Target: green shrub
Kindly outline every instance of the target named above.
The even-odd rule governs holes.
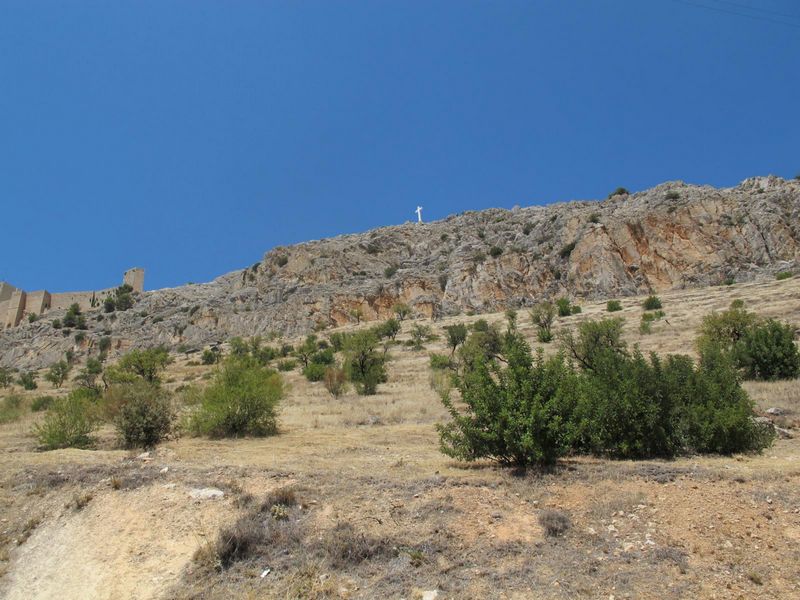
[[[650,296],[646,298],[642,305],[645,310],[654,310],[662,308],[662,303],[659,297],[654,295],[650,295]]]
[[[459,407],[451,400],[448,386],[440,386],[440,398],[452,417],[449,423],[438,426],[442,452],[463,461],[486,458],[517,465],[552,462],[566,452],[584,452],[620,458],[672,457],[685,452],[726,453],[760,451],[772,442],[772,432],[753,420],[753,404],[739,384],[735,369],[726,352],[709,345],[697,366],[688,356],[644,357],[637,349],[630,355],[620,340],[621,319],[582,323],[572,344],[564,344],[583,369],[575,370],[560,353],[546,360],[540,350],[534,358],[523,338],[511,326],[501,342],[500,357],[496,358],[476,350],[472,335],[460,351],[461,367],[454,380],[461,397]]]
[[[56,388],[60,388],[68,376],[72,366],[65,361],[59,361],[58,363],[54,363],[49,369],[44,378]]]
[[[595,212],[590,214],[588,221],[593,224],[598,224],[600,221],[600,216],[599,214]]]
[[[568,450],[571,433],[568,417],[574,399],[568,390],[575,389],[575,375],[568,369],[560,355],[545,360],[540,351],[533,362],[527,343],[519,333],[510,328],[503,339],[502,351],[507,365],[504,369],[496,360],[478,352],[472,353],[464,363],[463,373],[454,378],[466,410],[460,410],[447,394],[441,394],[441,399],[451,416],[451,422],[437,425],[442,452],[449,456],[466,461],[488,458],[504,463],[522,466],[537,463],[551,463]],[[473,345],[467,343],[461,354],[466,354]]]
[[[497,246],[492,246],[489,251],[489,255],[493,258],[497,258],[503,254],[503,249]]]
[[[615,312],[623,310],[621,302],[617,300],[608,300],[606,307],[607,312]]]
[[[13,372],[9,369],[4,367],[0,367],[0,388],[4,389],[9,387],[13,382]]]
[[[548,343],[553,339],[552,328],[556,313],[556,307],[550,302],[541,302],[533,307],[530,311],[531,322],[537,327],[537,338],[540,343]]]
[[[38,388],[36,381],[36,373],[28,371],[21,373],[19,377],[18,382],[24,389],[29,391],[34,390]]]
[[[8,423],[15,421],[21,417],[23,413],[22,397],[16,394],[5,397],[0,403],[0,424]]]
[[[394,276],[397,272],[398,268],[396,265],[389,265],[391,266],[387,266],[384,270],[384,275],[386,278],[390,278]]]
[[[431,339],[432,333],[431,328],[425,324],[415,323],[412,327],[410,333],[411,338],[410,342],[414,350],[421,350],[424,348],[423,344]]]
[[[62,325],[61,320],[59,319],[54,319],[52,322],[52,327],[55,329],[61,329]]]
[[[142,378],[151,383],[157,383],[159,380],[159,375],[172,361],[168,351],[165,347],[157,347],[144,350],[133,350],[122,357],[117,365],[119,370]]]
[[[211,347],[203,350],[201,357],[201,363],[204,365],[212,365],[217,363],[221,358],[221,353],[218,347]]]
[[[447,356],[438,354],[430,354],[430,368],[434,370],[442,370],[451,369],[454,365],[452,358]]]
[[[386,321],[374,327],[373,330],[380,339],[388,338],[394,341],[401,329],[401,325],[399,320],[395,318],[391,318]]]
[[[576,245],[575,240],[563,246],[559,253],[560,258],[565,259],[569,258]]]
[[[563,317],[570,316],[572,313],[570,300],[565,297],[561,297],[556,300],[556,305],[558,313],[558,316]]]
[[[744,371],[745,377],[749,379],[766,380],[791,379],[800,376],[800,353],[794,341],[794,328],[787,324],[783,324],[773,319],[769,319],[764,322],[756,324],[748,329],[742,339],[741,351],[738,355],[740,364]]]
[[[285,360],[278,361],[276,365],[277,369],[282,372],[286,372],[294,370],[297,366],[297,361],[293,359],[283,359]]]
[[[345,370],[349,379],[355,386],[358,395],[373,395],[377,393],[377,385],[388,380],[385,368],[385,358],[375,350],[379,341],[372,331],[363,331],[355,333],[348,337],[345,347]]]
[[[784,271],[776,274],[776,280],[780,281],[788,279],[792,277],[793,273],[788,271]]]
[[[573,315],[582,313],[582,308],[578,305],[572,305],[570,308],[571,314]]]
[[[39,396],[33,399],[31,403],[31,412],[40,412],[49,409],[55,401],[55,398],[52,396],[46,395],[48,396]]]
[[[204,391],[199,405],[195,413],[189,419],[189,429],[196,435],[204,435],[215,438],[249,436],[265,436],[277,433],[277,407],[284,394],[283,380],[278,373],[259,364],[251,358],[243,358],[231,357],[222,364],[214,375],[211,383]]]
[[[613,192],[608,195],[608,199],[610,199],[616,196],[627,195],[629,195],[629,191],[626,188],[622,187],[617,187]]]
[[[680,199],[680,193],[676,191],[672,190],[668,191],[665,195],[666,200],[675,200]]]
[[[38,315],[35,313],[31,313],[29,314],[28,315],[28,321],[29,323],[33,323],[37,321],[38,319]]]
[[[344,370],[334,365],[326,368],[323,381],[326,389],[334,398],[337,398],[346,392],[347,384],[346,374]]]
[[[287,264],[289,259],[286,255],[279,255],[276,259],[276,263],[279,267],[283,267]]]
[[[79,448],[87,448],[95,443],[91,435],[98,427],[99,421],[95,395],[89,391],[80,389],[72,392],[67,396],[56,400],[49,409],[43,422],[34,426],[34,433],[41,447],[47,450],[72,447]]]
[[[566,330],[561,333],[562,350],[583,369],[590,370],[594,368],[594,362],[599,355],[607,351],[622,355],[626,354],[626,345],[622,338],[622,329],[624,321],[622,318],[608,318],[600,320],[583,322],[578,326],[577,337],[572,331]]]
[[[467,326],[463,324],[456,324],[444,327],[447,345],[451,350],[451,357],[457,348],[465,342],[468,332]]]
[[[170,432],[174,415],[171,406],[169,394],[161,388],[153,384],[141,380],[131,384],[120,384],[116,399],[121,401],[114,423],[116,430],[121,441],[126,448],[143,448],[147,449],[153,447],[163,440]]]
[[[311,362],[305,367],[304,367],[302,372],[308,381],[315,382],[323,381],[327,369],[327,365],[323,363],[317,363]]]
[[[790,325],[781,323],[773,319],[761,320],[756,315],[736,306],[720,313],[712,313],[703,318],[697,343],[698,350],[701,354],[709,348],[719,348],[747,378],[765,380],[790,379],[800,375],[800,354],[794,341],[794,330]]]

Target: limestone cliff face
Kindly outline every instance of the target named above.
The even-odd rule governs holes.
[[[495,311],[565,294],[575,297],[606,298],[686,287],[718,284],[727,279],[749,280],[800,267],[800,181],[788,181],[775,177],[757,177],[728,190],[670,182],[636,194],[619,196],[600,202],[574,202],[535,207],[468,212],[431,223],[411,223],[273,249],[258,263],[205,284],[145,292],[131,311],[117,314],[116,320],[89,318],[91,329],[79,346],[46,323],[28,324],[0,333],[0,365],[28,368],[46,365],[60,358],[67,348],[90,354],[101,336],[110,335],[116,352],[132,347],[160,344],[197,347],[239,335],[306,333],[316,327],[338,326],[355,321],[355,310],[366,320],[387,318],[395,302],[406,302],[417,314],[429,317],[471,311]]]

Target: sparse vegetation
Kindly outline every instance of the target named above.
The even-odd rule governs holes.
[[[561,537],[571,528],[571,521],[566,513],[551,509],[547,509],[540,512],[538,516],[538,520],[544,531],[546,537]]]
[[[36,373],[29,371],[20,373],[18,380],[19,385],[23,387],[24,390],[30,391],[34,390],[38,388],[38,384],[36,382]]]
[[[14,394],[6,397],[0,400],[0,424],[12,422],[20,418],[23,412],[23,404],[21,396]]]
[[[489,255],[493,258],[497,258],[501,256],[503,253],[503,249],[498,246],[492,246],[489,251]]]
[[[789,271],[781,271],[783,272],[778,272],[776,275],[776,280],[780,281],[788,279],[792,277],[793,273]]]
[[[338,398],[346,392],[347,383],[345,371],[337,366],[328,366],[325,370],[323,379],[325,388],[334,398]]]

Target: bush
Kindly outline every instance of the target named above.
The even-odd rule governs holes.
[[[13,382],[13,373],[9,368],[0,367],[0,388],[4,389],[9,387]]]
[[[542,527],[547,537],[559,537],[564,535],[571,527],[571,522],[568,516],[564,512],[550,509],[541,511],[538,517],[539,523]]]
[[[65,397],[57,400],[53,403],[42,423],[34,426],[34,432],[41,447],[47,450],[70,447],[81,448],[87,448],[93,445],[94,441],[91,435],[97,428],[99,424],[95,394],[85,390],[75,390]]]
[[[22,401],[22,397],[18,395],[11,395],[0,401],[0,424],[8,423],[15,421],[21,417],[23,412]]]
[[[448,394],[441,394],[441,399],[451,416],[450,423],[437,425],[440,437],[441,449],[446,455],[462,460],[470,461],[488,457],[502,463],[522,466],[537,463],[552,463],[569,448],[570,430],[563,416],[569,413],[568,405],[573,402],[568,390],[574,389],[575,375],[567,368],[560,355],[546,360],[540,351],[533,362],[527,343],[519,333],[510,327],[503,340],[502,350],[507,367],[503,368],[493,359],[480,352],[469,353],[474,344],[467,343],[462,351],[465,358],[463,372],[455,377],[455,383],[467,411],[460,411]]]
[[[49,409],[55,401],[54,396],[39,396],[34,398],[31,404],[31,412],[40,412]]]
[[[790,272],[788,271],[784,271],[776,274],[776,280],[781,281],[781,280],[785,280],[790,278],[794,275]]]
[[[173,361],[168,351],[164,346],[143,350],[134,350],[123,356],[118,363],[118,369],[123,372],[138,376],[151,383],[157,383],[159,380],[159,375],[162,370]]]
[[[547,343],[551,341],[553,337],[552,332],[552,326],[556,313],[556,307],[550,302],[543,302],[536,305],[531,309],[530,314],[531,321],[537,328],[537,340],[542,343]]]
[[[666,200],[675,200],[680,199],[680,193],[676,191],[672,190],[668,191],[665,195]]]
[[[373,395],[377,393],[377,384],[387,381],[384,357],[376,351],[378,341],[373,332],[369,331],[355,333],[348,337],[345,347],[345,370],[349,379],[355,386],[358,395]]]
[[[278,370],[282,372],[286,372],[294,370],[297,366],[297,361],[293,359],[286,359],[277,362],[276,366]]]
[[[621,303],[617,300],[608,300],[606,307],[607,312],[615,312],[623,310]]]
[[[662,303],[659,297],[654,295],[651,295],[645,299],[642,306],[646,310],[656,310],[662,308]]]
[[[800,353],[794,341],[794,329],[790,325],[781,323],[773,319],[754,325],[748,329],[742,339],[742,346],[739,355],[739,362],[744,371],[746,378],[761,380],[791,379],[800,376]]]
[[[560,258],[565,259],[569,258],[576,245],[576,241],[572,241],[574,242],[569,243],[562,247],[559,253]]]
[[[401,329],[401,325],[399,319],[391,318],[386,321],[374,327],[373,330],[380,339],[388,338],[394,341]]]
[[[29,323],[33,323],[37,321],[38,319],[38,315],[35,313],[31,313],[29,314],[28,315],[28,321]]]
[[[241,358],[231,357],[220,366],[214,376],[211,384],[204,390],[200,404],[196,412],[190,417],[189,428],[196,435],[206,435],[212,438],[271,435],[277,433],[277,407],[284,394],[283,380],[278,373],[259,364],[251,358]]]
[[[344,370],[336,366],[330,366],[325,369],[324,379],[323,379],[325,388],[335,399],[345,393],[347,386],[347,380]]]
[[[322,363],[317,363],[311,362],[301,371],[308,381],[313,382],[318,382],[324,379],[327,368],[326,364]]]
[[[221,357],[221,353],[218,347],[211,347],[213,348],[204,349],[201,356],[201,363],[204,365],[212,365],[218,363]]]
[[[688,356],[670,356],[664,360],[653,354],[647,359],[637,350],[629,355],[619,338],[621,319],[608,320],[582,323],[577,336],[566,347],[579,361],[583,370],[576,370],[559,354],[546,360],[540,350],[534,358],[523,338],[510,326],[502,341],[499,360],[475,350],[474,333],[460,351],[461,370],[453,379],[460,394],[460,410],[451,399],[449,386],[440,386],[440,398],[452,417],[449,423],[438,426],[442,452],[463,461],[487,458],[510,464],[550,463],[566,452],[586,452],[620,458],[672,457],[683,452],[729,453],[761,450],[772,442],[772,434],[753,420],[753,404],[739,384],[735,368],[724,351],[708,346],[697,366]]]
[[[561,297],[556,300],[556,305],[558,313],[558,316],[563,317],[569,316],[572,314],[571,305],[569,299],[565,297]]]
[[[444,370],[453,368],[454,364],[451,358],[447,356],[438,354],[430,354],[430,368],[434,370]]]
[[[432,336],[432,332],[430,327],[416,322],[412,327],[410,333],[412,346],[414,350],[421,350],[424,348],[423,343],[430,340]]]
[[[71,366],[65,361],[60,361],[52,365],[44,377],[48,382],[52,383],[55,388],[60,388],[68,376],[71,369]]]
[[[702,354],[710,348],[718,348],[727,355],[736,367],[741,370],[746,378],[766,380],[789,379],[800,376],[800,354],[794,341],[794,330],[790,325],[781,323],[773,319],[761,320],[754,314],[737,305],[721,313],[712,313],[703,318],[697,343],[698,351]]]
[[[61,329],[62,325],[61,320],[59,319],[54,319],[52,322],[52,327],[55,329]]]
[[[38,388],[36,381],[36,373],[30,371],[21,373],[19,377],[18,382],[25,390],[29,391],[34,390]]]
[[[613,192],[608,195],[608,199],[614,198],[616,196],[629,195],[629,191],[626,188],[622,187],[617,187]]]
[[[121,441],[126,448],[151,448],[158,444],[171,430],[173,415],[169,394],[164,390],[153,384],[141,381],[131,384],[122,384],[117,391],[117,399],[121,401],[114,424]]]
[[[399,268],[395,265],[389,265],[391,266],[387,266],[384,270],[384,275],[386,278],[390,278],[394,276]]]
[[[489,255],[493,258],[497,258],[503,254],[503,249],[497,246],[492,246],[489,251]]]

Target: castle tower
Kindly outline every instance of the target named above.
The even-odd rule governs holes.
[[[144,292],[144,268],[131,268],[124,273],[123,279],[123,283],[128,285],[136,292]]]

